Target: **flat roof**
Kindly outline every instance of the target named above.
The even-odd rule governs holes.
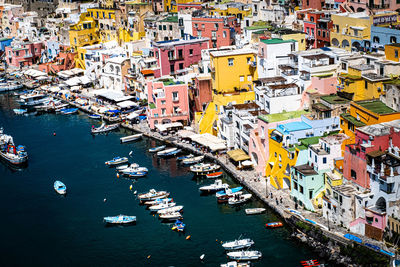
[[[277,130],[283,133],[287,132],[300,131],[310,129],[312,129],[312,127],[306,123],[301,121],[297,121],[299,122],[291,122],[284,124],[279,125],[277,128]]]
[[[314,170],[315,169],[307,164],[303,164],[305,165],[294,166],[294,170],[295,169],[299,172],[306,176],[313,175],[317,175],[318,173]]]
[[[329,95],[325,96],[321,96],[320,99],[330,104],[345,104],[349,102],[350,102],[350,100],[343,98],[337,95]]]
[[[252,102],[253,103],[240,104],[236,104],[232,106],[232,107],[236,109],[243,110],[256,109],[260,108],[256,103]]]
[[[364,101],[360,101],[354,102],[358,105],[377,114],[388,114],[394,113],[398,112],[394,110],[383,103],[382,101],[378,100],[362,100]]]
[[[261,115],[258,118],[264,121],[269,123],[283,121],[287,120],[301,117],[301,115],[304,115],[310,113],[304,110],[300,110],[298,111],[294,111],[271,114]]]
[[[219,57],[230,56],[246,54],[256,54],[256,51],[251,49],[237,49],[235,50],[219,50],[211,52],[209,53],[214,57]]]
[[[277,38],[274,38],[270,39],[265,39],[259,40],[263,43],[268,44],[273,44],[290,43],[297,42],[296,40],[292,39],[285,40]]]
[[[366,125],[365,123],[358,120],[354,117],[347,113],[344,113],[340,115],[341,117],[342,118],[350,122],[356,126],[357,127],[361,127]]]
[[[290,88],[298,88],[298,85],[294,83],[290,83],[288,84],[284,84],[268,85],[268,87],[272,90],[276,90]]]

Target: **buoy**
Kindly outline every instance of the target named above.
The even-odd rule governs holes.
[[[137,193],[137,191],[134,191],[135,196]]]
[[[56,136],[56,132],[53,132],[53,136]]]
[[[216,242],[218,242],[218,239],[216,239]]]
[[[147,259],[150,259],[151,257],[151,255],[149,255],[148,254]]]
[[[200,256],[200,260],[203,260],[205,256],[205,254],[203,254]]]
[[[106,198],[104,198],[103,202],[106,202]]]
[[[131,156],[133,152],[134,151],[130,151],[129,156]]]
[[[117,172],[116,177],[119,178],[119,174]]]
[[[130,186],[130,190],[132,190],[133,186],[131,184]]]
[[[191,239],[191,235],[188,235],[186,238],[186,240],[190,240]]]

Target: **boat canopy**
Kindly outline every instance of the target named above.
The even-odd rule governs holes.
[[[350,240],[360,243],[362,243],[362,240],[358,237],[348,233],[344,235],[344,237]]]
[[[233,160],[236,162],[250,160],[250,157],[241,149],[235,149],[237,150],[232,150],[227,152],[228,156]]]

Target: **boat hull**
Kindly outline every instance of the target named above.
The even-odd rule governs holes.
[[[28,155],[21,157],[16,157],[18,158],[13,157],[10,155],[8,155],[9,153],[0,152],[0,157],[8,163],[12,165],[21,166],[27,163],[28,159]]]

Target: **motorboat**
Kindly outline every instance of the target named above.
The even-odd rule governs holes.
[[[0,129],[0,157],[2,158],[9,163],[13,165],[21,165],[27,162],[28,158],[28,154],[25,147],[21,145],[17,146],[14,144],[13,137],[9,135],[3,133],[3,129],[1,127]]]
[[[174,224],[172,228],[172,230],[175,230],[179,232],[183,232],[185,229],[185,224],[181,221],[178,219]]]
[[[174,156],[175,155],[181,152],[181,149],[175,148],[169,148],[171,149],[167,149],[162,151],[157,152],[157,156],[162,157]]]
[[[27,111],[27,109],[13,109],[13,112],[17,115],[21,115],[26,113]]]
[[[232,262],[225,263],[220,265],[220,267],[249,267],[251,266],[250,263],[246,263],[242,262],[230,261]]]
[[[0,92],[2,92],[16,90],[23,88],[23,85],[15,81],[9,81],[7,82],[1,82],[0,85]]]
[[[93,134],[98,133],[102,133],[106,132],[111,131],[118,128],[119,126],[119,124],[118,123],[114,124],[106,125],[104,122],[101,126],[96,128],[97,127],[92,126],[91,133]]]
[[[120,172],[120,173],[128,175],[129,173],[138,172],[148,172],[148,169],[145,167],[141,167],[137,164],[136,163],[132,163],[129,167],[122,169],[117,170]]]
[[[199,163],[190,167],[190,171],[198,175],[204,175],[210,173],[212,173],[219,169],[220,169],[220,165],[216,164],[203,163]]]
[[[223,172],[221,171],[219,172],[217,172],[206,174],[206,178],[211,179],[213,179],[221,177],[223,174]]]
[[[114,157],[113,159],[105,162],[106,165],[111,166],[117,165],[128,162],[128,158],[126,157]]]
[[[227,255],[230,258],[234,260],[257,260],[261,258],[262,257],[262,253],[258,251],[231,251],[233,252],[228,252]]]
[[[229,196],[231,194],[236,193],[242,190],[244,188],[242,187],[237,187],[233,188],[230,188],[223,190],[217,192],[216,195],[217,199],[219,197],[225,196]]]
[[[109,224],[128,224],[136,222],[136,216],[118,215],[116,216],[104,217],[104,221]]]
[[[268,228],[275,228],[282,227],[283,225],[283,223],[281,222],[269,222],[271,223],[267,223],[264,225]]]
[[[143,204],[147,206],[151,206],[161,204],[163,201],[164,200],[168,202],[172,202],[174,200],[171,198],[166,198],[162,199],[157,199],[149,201],[144,202]]]
[[[187,165],[197,164],[198,163],[204,160],[204,156],[202,155],[200,156],[184,159],[182,160],[182,164]]]
[[[238,194],[240,195],[236,195],[228,199],[228,204],[231,205],[237,205],[242,204],[250,200],[252,196],[251,194]]]
[[[115,169],[120,172],[130,167],[139,167],[139,165],[135,163],[131,163],[133,164],[128,165],[130,164],[120,165],[115,168]]]
[[[176,206],[164,209],[159,210],[158,209],[157,214],[162,214],[174,212],[181,212],[183,208],[183,207],[181,204],[180,206]]]
[[[148,150],[151,154],[152,153],[158,152],[166,148],[166,145],[160,145],[162,146],[153,147],[155,148],[151,148]]]
[[[149,207],[149,210],[152,211],[156,211],[172,207],[176,206],[176,203],[174,202],[163,201],[162,203],[155,205]]]
[[[138,134],[132,135],[120,138],[120,142],[123,143],[134,141],[141,139],[143,135],[144,134],[140,133]]]
[[[80,110],[77,108],[63,108],[65,109],[60,109],[60,112],[65,115],[73,114],[78,112]]]
[[[245,209],[245,213],[248,215],[254,215],[263,213],[267,210],[264,208],[248,208],[250,209]]]
[[[100,119],[103,117],[101,115],[95,114],[89,114],[88,117],[92,119]]]
[[[51,99],[44,94],[40,93],[37,91],[33,91],[33,92],[23,95],[21,95],[19,99],[16,101],[23,107],[33,107],[47,102]]]
[[[229,185],[225,183],[222,183],[222,180],[218,179],[217,178],[213,184],[205,186],[200,187],[199,190],[203,192],[213,192],[220,191],[220,190],[229,188]]]
[[[55,181],[54,184],[54,188],[57,193],[61,195],[65,195],[67,191],[67,189],[65,185],[65,184],[60,181]]]
[[[153,200],[159,198],[164,198],[168,197],[170,193],[165,191],[157,191],[154,189],[152,189],[148,191],[150,192],[140,194],[138,195],[138,199],[143,202],[146,201]]]
[[[138,168],[131,169],[127,172],[124,171],[123,174],[130,177],[142,177],[147,175],[148,171],[149,170],[145,167],[136,167]]]
[[[226,250],[234,250],[246,248],[251,247],[254,243],[254,241],[250,239],[246,238],[248,239],[239,239],[222,243],[222,247]]]
[[[178,157],[177,158],[178,161],[181,161],[187,159],[193,158],[195,156],[192,154],[188,154],[190,155],[185,155]]]
[[[172,212],[168,213],[164,213],[159,215],[159,218],[165,220],[173,220],[182,219],[182,217],[181,213],[177,212]]]

